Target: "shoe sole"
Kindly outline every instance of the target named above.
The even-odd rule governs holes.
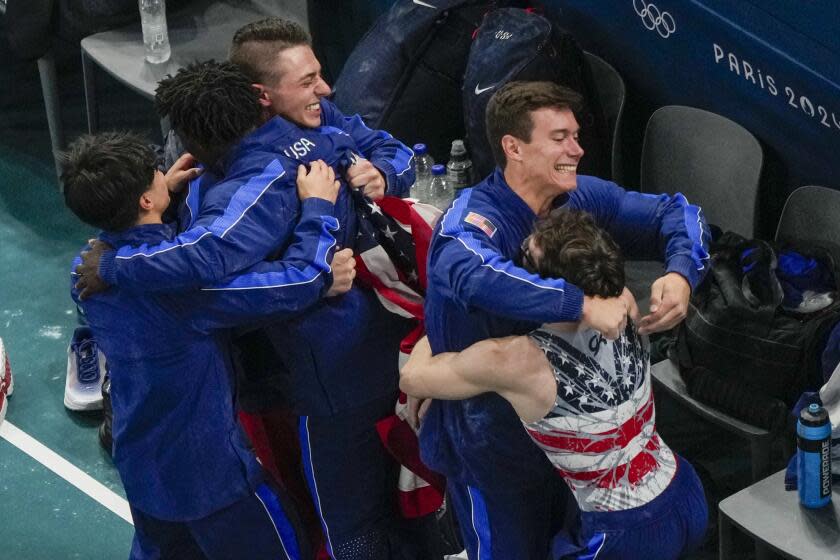
[[[103,410],[103,403],[101,399],[96,401],[85,402],[73,400],[66,392],[63,400],[65,408],[66,408],[72,411],[88,411]]]

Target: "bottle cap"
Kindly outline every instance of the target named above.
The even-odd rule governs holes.
[[[433,164],[431,171],[433,176],[434,175],[445,175],[446,173],[446,167],[442,164],[436,164],[434,166]]]
[[[463,140],[459,139],[452,141],[450,156],[458,156],[466,154],[467,151]]]
[[[422,143],[418,143],[413,146],[413,151],[414,151],[416,155],[422,155],[427,153],[427,146]]]
[[[829,422],[827,411],[818,404],[812,403],[807,408],[803,408],[800,413],[800,422],[805,426],[821,426]]]

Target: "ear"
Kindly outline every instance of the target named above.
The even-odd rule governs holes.
[[[505,134],[501,139],[501,145],[507,161],[522,161],[521,146],[521,140],[509,134]]]
[[[139,208],[143,211],[147,212],[153,209],[154,203],[150,196],[151,190],[145,192],[140,196],[139,201]]]
[[[272,102],[269,91],[263,84],[253,83],[251,86],[259,92],[259,102],[262,107],[271,107]]]

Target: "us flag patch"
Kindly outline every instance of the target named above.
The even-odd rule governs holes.
[[[488,237],[492,238],[498,228],[487,218],[474,212],[469,212],[464,219],[465,222],[477,227],[483,231]]]

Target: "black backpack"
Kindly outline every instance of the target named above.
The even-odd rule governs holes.
[[[476,177],[484,177],[492,171],[495,165],[486,136],[485,117],[486,106],[493,93],[506,83],[517,80],[530,81],[540,80],[555,82],[575,90],[584,97],[584,107],[576,116],[581,127],[580,142],[586,153],[579,167],[579,173],[604,177],[610,177],[607,125],[584,53],[572,36],[561,28],[557,23],[530,11],[514,8],[503,8],[488,14],[477,33],[470,53],[464,78],[463,99],[467,138]]]
[[[408,145],[424,141],[435,160],[441,163],[447,161],[452,139],[464,139],[465,133],[461,93],[463,78],[473,34],[480,24],[485,13],[500,5],[511,5],[511,1],[465,0],[397,0],[390,9],[378,19],[357,45],[347,60],[335,84],[334,102],[344,113],[360,115],[368,126],[385,130]]]
[[[771,429],[776,420],[761,421],[768,411],[768,403],[784,403],[775,408],[789,409],[805,390],[816,391],[823,383],[821,356],[828,334],[840,317],[838,274],[831,248],[812,245],[777,245],[759,241],[748,241],[735,233],[725,233],[712,248],[709,274],[691,297],[687,317],[678,330],[676,350],[681,372],[691,395],[698,400],[722,409],[734,416]],[[831,286],[831,303],[818,311],[804,313],[784,309],[780,303],[784,295],[775,270],[780,258],[792,252],[803,255],[819,264],[826,279],[823,284]],[[751,403],[758,399],[764,404],[753,412]]]

